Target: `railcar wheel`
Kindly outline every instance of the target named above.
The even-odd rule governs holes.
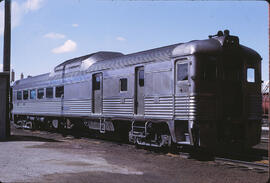
[[[31,130],[33,130],[33,125],[32,121],[26,121],[25,124],[25,128]]]
[[[59,123],[59,121],[57,120],[52,120],[52,128],[54,129],[58,129]]]
[[[61,119],[54,119],[51,121],[51,125],[50,125],[52,129],[56,131],[57,132],[62,133],[64,129],[64,125],[62,121],[61,123]]]
[[[171,140],[171,144],[169,146],[169,152],[175,154],[177,154],[179,150],[178,149],[178,145],[172,141]]]
[[[32,124],[32,126],[31,130],[36,130],[40,129],[40,121],[36,118],[35,118],[29,122],[33,123]]]
[[[23,128],[23,124],[22,120],[18,120],[15,124],[16,124],[15,128],[19,129]]]

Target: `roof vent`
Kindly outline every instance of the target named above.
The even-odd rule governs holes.
[[[91,63],[89,66],[96,62],[117,57],[119,57],[125,55],[119,52],[99,51],[101,52],[98,52],[90,54],[75,58],[68,60],[60,64],[54,68],[54,72],[61,71],[65,68],[66,69],[79,68],[82,64],[84,65],[83,68],[85,68],[85,62],[83,61],[87,61],[88,63],[92,62]]]

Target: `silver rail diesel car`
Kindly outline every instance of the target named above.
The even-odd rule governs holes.
[[[43,124],[51,124],[55,127],[66,127],[70,125],[83,125],[93,130],[97,130],[102,133],[115,132],[125,134],[129,141],[138,144],[158,147],[179,144],[186,144],[210,148],[228,144],[238,144],[244,147],[250,147],[259,143],[261,130],[261,57],[257,52],[240,44],[238,37],[229,35],[229,31],[221,31],[205,40],[196,40],[163,47],[126,55],[116,52],[99,52],[68,60],[55,67],[52,72],[16,81],[13,86],[13,108],[12,112],[15,123],[36,126]]]

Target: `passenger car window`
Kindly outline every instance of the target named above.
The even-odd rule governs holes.
[[[22,92],[21,91],[17,91],[17,100],[22,100]]]
[[[96,90],[100,90],[100,76],[99,75],[95,75],[93,78],[93,89]]]
[[[55,97],[58,98],[62,97],[63,96],[64,98],[64,86],[59,86],[57,87],[56,88],[56,92]]]
[[[37,90],[34,89],[30,90],[30,99],[36,99],[36,91]]]
[[[43,99],[44,97],[44,88],[40,88],[42,89],[38,89],[37,93],[38,92],[37,98],[39,99]]]
[[[24,90],[23,93],[23,99],[26,100],[28,99],[28,90]]]
[[[127,78],[123,78],[121,79],[120,80],[120,91],[127,91]]]
[[[177,81],[183,81],[188,80],[188,63],[184,63],[186,64],[177,64]]]
[[[255,81],[255,68],[247,68],[247,81],[250,82],[254,83]]]
[[[143,87],[144,85],[144,70],[140,70],[139,73],[139,86]]]
[[[53,88],[51,87],[47,88],[46,89],[46,98],[53,98]]]

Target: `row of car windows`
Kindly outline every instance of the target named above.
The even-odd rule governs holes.
[[[23,100],[34,99],[53,98],[53,97],[58,98],[64,97],[64,86],[57,86],[56,88],[55,86],[55,96],[53,96],[53,90],[54,88],[52,87],[43,88],[26,90],[21,91],[17,91],[17,100]],[[128,90],[128,82],[127,78],[123,78],[121,79],[120,80],[120,92],[123,92]],[[94,80],[93,81],[93,89],[96,90],[100,90],[100,76],[95,76]]]
[[[209,64],[205,64],[201,69],[200,78],[202,80],[211,81],[215,81],[217,78],[218,80],[217,71],[217,66],[214,64],[207,63]],[[223,73],[223,79],[229,81],[240,81],[241,79],[241,68],[235,68],[231,67],[233,68],[224,68]],[[188,63],[182,63],[177,65],[177,81],[187,81],[189,73],[188,72]],[[254,67],[248,67],[246,72],[247,74],[246,81],[250,83],[254,83],[256,78],[255,79],[256,71]]]
[[[30,99],[34,99],[39,98],[37,99],[49,98],[53,98],[53,87],[49,87],[47,88],[33,89],[29,90],[17,91],[17,100],[25,100],[29,99],[29,92],[30,94]],[[183,81],[188,80],[188,64],[186,63],[184,64],[179,64],[177,65],[178,69],[177,74],[177,80],[179,81]],[[203,73],[203,80],[212,80],[216,79],[216,68],[213,64],[211,68],[209,64],[207,68]],[[93,81],[93,89],[96,90],[100,90],[101,79],[101,75],[98,74],[94,76]],[[255,82],[255,69],[253,68],[247,68],[247,81],[250,82]],[[118,81],[120,81],[120,92],[127,91],[128,87],[128,82],[127,78],[122,78]],[[59,98],[64,96],[64,86],[59,86],[55,87],[55,98]],[[139,72],[139,86],[144,86],[144,72],[143,70]],[[233,77],[232,80],[239,80],[238,76],[239,74],[237,73],[234,79]],[[44,90],[45,92],[46,90],[46,96],[45,94]],[[229,76],[232,76],[232,72],[231,75]],[[36,96],[37,93],[37,98]]]
[[[17,100],[21,100],[36,99],[53,98],[59,98],[64,97],[64,86],[58,86],[56,87],[55,88],[55,94],[54,91],[54,87],[50,87],[44,88],[34,89],[19,91],[17,91]]]

